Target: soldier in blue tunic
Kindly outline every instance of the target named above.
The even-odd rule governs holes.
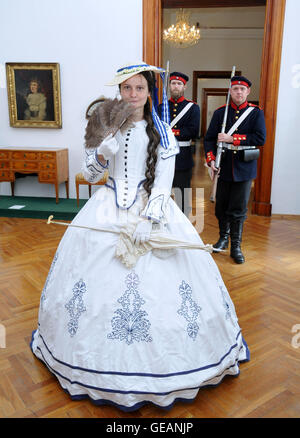
[[[174,72],[170,74],[170,84],[169,88],[171,97],[169,100],[170,119],[172,130],[180,146],[180,153],[176,156],[175,173],[172,187],[180,189],[182,196],[181,203],[177,196],[176,202],[187,216],[191,208],[188,204],[188,199],[184,199],[184,188],[191,188],[192,170],[194,165],[192,148],[191,143],[193,139],[197,138],[199,134],[200,114],[200,109],[197,104],[185,98],[184,94],[189,77],[181,72]],[[161,104],[158,111],[161,112]]]
[[[218,242],[213,246],[217,249],[224,249],[228,247],[229,235],[231,240],[231,249],[230,254],[236,263],[244,263],[245,259],[240,247],[242,238],[243,224],[246,218],[247,209],[251,188],[252,180],[256,178],[257,170],[257,159],[248,160],[251,156],[247,157],[248,151],[242,150],[247,146],[263,146],[265,142],[266,132],[264,113],[258,106],[248,103],[247,99],[252,84],[248,79],[242,76],[234,76],[231,80],[231,86],[230,90],[231,100],[229,106],[225,133],[221,133],[224,114],[226,104],[215,111],[204,139],[204,146],[207,164],[216,172],[215,161],[218,141],[227,143],[222,153],[216,196],[215,214],[218,220],[220,237]],[[228,132],[247,110],[247,116],[229,136]]]

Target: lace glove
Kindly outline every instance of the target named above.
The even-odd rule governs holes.
[[[133,239],[135,244],[138,245],[143,243],[149,241],[151,233],[152,227],[152,222],[148,220],[144,220],[140,222],[139,222],[133,234]]]
[[[107,136],[97,148],[97,154],[103,156],[105,160],[109,160],[110,159],[117,153],[119,149],[119,145],[116,139],[111,134]]]

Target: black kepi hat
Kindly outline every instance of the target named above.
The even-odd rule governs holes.
[[[183,82],[184,84],[184,86],[189,79],[190,78],[186,75],[180,72],[172,72],[170,75],[170,81],[173,80],[178,80]]]
[[[231,86],[236,85],[242,85],[247,87],[250,88],[252,84],[250,80],[243,76],[233,76],[231,79]]]

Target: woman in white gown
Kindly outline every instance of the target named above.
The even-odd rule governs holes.
[[[178,151],[176,140],[168,125],[158,121],[154,125],[148,98],[154,86],[155,74],[161,70],[143,63],[139,63],[119,70],[114,81],[119,86],[122,99],[133,107],[133,126],[124,132],[118,131],[115,136],[109,135],[97,147],[85,149],[84,176],[91,182],[97,182],[108,169],[109,179],[106,185],[101,186],[81,210],[67,229],[57,249],[41,296],[38,327],[33,333],[31,347],[33,352],[57,378],[62,387],[74,399],[90,398],[96,404],[112,404],[125,411],[136,410],[148,402],[168,409],[177,401],[193,401],[201,387],[219,384],[226,375],[238,376],[240,362],[249,360],[249,351],[240,329],[234,307],[215,262],[207,251],[196,249],[149,250],[138,258],[135,263],[127,264],[117,256],[116,250],[120,242],[120,232],[125,230],[137,250],[149,242],[153,233],[166,235],[201,246],[202,242],[196,230],[170,197],[174,170],[175,156]]]

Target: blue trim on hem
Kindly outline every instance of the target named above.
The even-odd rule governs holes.
[[[75,384],[82,387],[102,392],[117,394],[128,394],[145,395],[164,396],[172,394],[177,392],[188,391],[199,389],[203,387],[202,385],[188,388],[183,388],[175,390],[164,392],[157,392],[135,391],[129,391],[103,388],[95,386],[82,383],[78,381],[73,381],[67,377],[56,371],[50,366],[46,360],[40,347],[37,347],[41,354],[43,358],[42,363],[47,366],[48,370],[58,379],[57,375],[58,376],[67,381],[72,385]],[[224,375],[221,380],[228,374],[224,374],[224,373],[237,365],[238,361],[239,360],[235,360],[234,364],[233,364],[228,367],[220,374],[208,380],[211,380]],[[231,376],[237,376],[240,374],[240,370],[236,373]],[[215,386],[218,384],[207,384],[206,386]]]
[[[102,371],[90,369],[85,368],[72,365],[62,361],[56,358],[51,352],[41,334],[39,332],[39,335],[43,342],[48,352],[52,356],[53,360],[71,369],[74,369],[90,373],[96,374],[109,375],[132,376],[142,377],[159,378],[166,378],[170,377],[183,375],[190,374],[201,371],[211,368],[215,367],[221,364],[224,359],[230,354],[233,349],[237,347],[237,343],[231,346],[227,353],[219,360],[219,362],[208,365],[187,371],[183,371],[171,373],[162,374],[140,373],[129,373],[113,371]],[[243,341],[246,348],[247,354],[249,350],[247,344]],[[236,337],[236,341],[242,333],[239,331]],[[36,331],[34,331],[32,335],[32,340],[34,335]]]
[[[124,412],[132,412],[137,410],[147,405],[151,405],[166,411],[168,411],[172,409],[175,403],[179,402],[190,403],[194,401],[196,397],[191,399],[186,399],[179,397],[174,400],[170,405],[164,406],[158,404],[151,401],[143,401],[139,402],[132,406],[128,407],[114,402],[110,400],[102,399],[94,400],[88,395],[78,395],[73,396],[63,387],[64,392],[66,392],[73,401],[78,401],[87,399],[97,406],[109,405],[117,408]]]
[[[242,363],[250,361],[250,351],[248,345],[245,340],[243,336],[242,335],[242,340],[246,350],[246,359],[240,361],[238,362]]]
[[[130,412],[135,411],[147,405],[151,405],[166,411],[170,411],[177,402],[192,403],[197,398],[199,390],[208,388],[212,387],[216,387],[220,385],[226,377],[230,377],[237,378],[241,372],[236,373],[238,374],[232,375],[227,375],[229,374],[224,375],[220,382],[216,384],[208,384],[203,386],[192,388],[190,389],[199,389],[195,397],[190,399],[186,398],[178,397],[173,400],[173,402],[166,406],[160,405],[150,400],[146,400],[139,402],[132,406],[128,407],[106,399],[98,399],[96,400],[91,398],[88,394],[82,395],[71,395],[68,390],[62,387],[62,388],[70,397],[74,401],[78,401],[82,400],[87,399],[97,406],[106,405],[110,405],[115,407],[125,412]]]
[[[58,381],[63,390],[68,394],[72,401],[76,401],[83,400],[87,399],[97,406],[106,405],[110,405],[115,407],[125,412],[132,412],[137,410],[146,405],[152,405],[159,408],[167,411],[171,409],[175,403],[179,402],[192,403],[196,398],[200,389],[219,386],[223,381],[225,377],[229,376],[228,374],[225,374],[218,383],[214,384],[209,384],[202,386],[191,388],[181,389],[167,393],[154,393],[132,392],[135,393],[142,394],[165,395],[171,394],[180,391],[190,390],[194,390],[198,389],[197,393],[195,397],[191,399],[179,397],[174,399],[171,404],[164,406],[157,404],[150,400],[146,400],[139,402],[132,406],[128,407],[106,399],[99,399],[95,400],[88,394],[71,395],[69,391],[61,385],[56,374],[60,375],[59,373],[52,371],[51,372],[52,368],[48,365],[46,361],[42,361],[41,359],[37,358],[43,363],[54,376]],[[243,342],[247,352],[246,359],[240,361],[237,359],[234,364],[229,367],[220,374],[223,374],[227,370],[235,366],[239,363],[246,362],[250,359],[250,353],[246,342],[242,336]],[[32,331],[32,336],[30,344],[31,351],[35,355],[33,351],[32,346],[34,335],[37,330]],[[92,386],[81,384],[78,382],[71,382],[70,379],[60,376],[67,380],[71,383],[76,383],[82,386],[87,387],[93,388]],[[130,392],[121,391],[105,390],[111,392],[128,393],[132,393]],[[240,371],[238,373],[234,375],[229,375],[232,377],[239,377]],[[241,332],[240,331],[237,338]],[[215,378],[219,376],[215,376]]]

